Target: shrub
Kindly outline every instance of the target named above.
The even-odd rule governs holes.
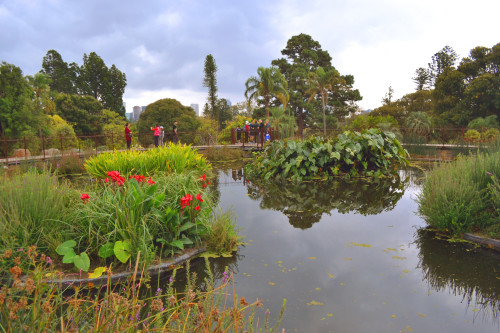
[[[208,223],[208,230],[206,234],[203,238],[207,246],[207,250],[218,255],[230,253],[237,250],[237,246],[240,239],[238,235],[238,229],[235,224],[236,219],[233,213],[230,211],[228,212],[215,212],[209,220]]]
[[[305,179],[328,178],[342,175],[359,176],[378,176],[393,172],[396,165],[407,164],[406,153],[393,133],[386,133],[376,129],[370,129],[362,133],[346,131],[334,139],[327,139],[315,137],[300,141],[293,140],[275,141],[266,146],[263,152],[257,155],[256,159],[246,167],[249,174],[266,180],[274,178],[290,179],[300,181]]]
[[[454,234],[483,229],[491,225],[499,217],[493,194],[489,191],[495,184],[492,178],[500,176],[500,152],[481,154],[466,157],[460,156],[454,162],[441,165],[430,172],[424,184],[422,191],[418,196],[417,200],[419,204],[419,214],[423,216],[429,225],[440,230],[446,230]]]
[[[464,135],[464,138],[468,141],[472,142],[476,142],[480,140],[481,139],[481,135],[477,130],[471,129],[472,130],[468,130]]]

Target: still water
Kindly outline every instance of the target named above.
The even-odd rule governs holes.
[[[432,234],[423,230],[425,223],[417,214],[416,196],[420,189],[423,173],[416,171],[402,171],[398,180],[370,183],[358,182],[308,183],[297,185],[272,184],[258,185],[245,180],[241,169],[218,170],[218,180],[214,181],[222,210],[233,209],[246,242],[232,258],[212,259],[215,274],[220,277],[226,266],[234,273],[237,293],[251,302],[257,298],[264,300],[264,308],[270,310],[272,319],[278,317],[283,298],[287,298],[287,306],[281,327],[291,332],[500,332],[500,254],[438,239]],[[192,264],[201,279],[204,275],[203,261]]]

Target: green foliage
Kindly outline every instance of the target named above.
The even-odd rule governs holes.
[[[210,218],[208,222],[208,228],[207,232],[203,237],[208,251],[218,255],[229,254],[237,250],[238,243],[241,238],[238,234],[239,229],[236,225],[236,218],[232,212],[228,211],[229,212],[215,212]]]
[[[413,112],[407,117],[406,122],[406,128],[407,128],[412,132],[416,134],[427,134],[430,132],[431,128],[431,123],[430,119],[426,113],[421,111],[416,111],[418,112]]]
[[[460,156],[453,162],[441,165],[430,172],[423,187],[422,191],[418,196],[419,212],[426,220],[429,225],[440,230],[446,230],[454,234],[484,229],[494,223],[498,223],[499,216],[498,208],[489,189],[495,186],[494,180],[500,175],[500,152],[493,153],[480,153],[475,156],[464,157]]]
[[[114,170],[127,177],[132,174],[154,175],[160,173],[181,173],[187,171],[195,170],[201,175],[211,168],[204,157],[189,146],[171,143],[167,146],[145,151],[125,151],[105,153],[90,157],[85,162],[85,168],[90,175],[94,177],[103,179],[107,177],[107,171]]]
[[[58,138],[62,137],[62,145],[64,150],[78,146],[77,142],[77,138],[74,130],[72,126],[59,116],[58,115],[50,116],[49,114],[49,135],[53,137]]]
[[[288,90],[290,99],[287,105],[296,119],[299,129],[299,135],[301,135],[303,130],[310,122],[313,114],[318,112],[313,104],[306,102],[309,95],[305,94],[308,88],[305,80],[308,76],[309,72],[314,71],[321,66],[326,72],[334,69],[331,62],[332,59],[328,52],[322,49],[320,43],[314,40],[308,34],[299,34],[290,38],[287,42],[286,47],[281,51],[283,58],[273,60],[272,65],[278,67],[288,83]],[[361,95],[357,89],[353,89],[354,79],[353,75],[340,75],[345,82],[343,89],[332,93],[329,99],[329,105],[333,106],[335,113],[334,115],[339,118],[343,117],[350,113],[355,111],[351,106],[356,101],[361,100]]]
[[[389,130],[398,128],[398,123],[391,115],[385,116],[377,116],[369,114],[361,115],[356,117],[347,127],[347,129],[357,131],[361,131],[366,130],[372,128],[380,128],[384,127]]]
[[[242,130],[247,120],[250,124],[254,120],[250,117],[240,115],[236,115],[231,121],[227,121],[225,125],[226,125],[224,129],[221,132],[218,141],[222,144],[229,144],[231,141],[231,131],[236,129],[239,125]],[[242,136],[243,138],[243,133]]]
[[[253,76],[248,79],[245,84],[245,96],[247,100],[256,100],[262,97],[266,110],[266,117],[270,117],[269,110],[270,102],[273,97],[279,100],[285,109],[290,97],[288,91],[288,85],[285,78],[277,67],[272,66],[268,68],[262,67],[258,67],[257,72],[258,76]]]
[[[210,54],[205,57],[203,86],[208,88],[208,103],[207,103],[204,111],[204,115],[209,117],[219,123],[219,111],[217,107],[217,99],[218,101],[217,92],[217,78],[216,80],[217,66],[214,57]]]
[[[31,244],[37,245],[52,254],[57,246],[62,243],[62,236],[71,229],[65,222],[68,220],[69,211],[74,193],[65,183],[60,181],[46,170],[39,173],[35,170],[31,170],[21,175],[15,175],[9,178],[5,174],[0,182],[0,231],[0,248],[21,248]]]
[[[33,109],[29,104],[30,99],[33,92],[24,78],[20,68],[2,61],[0,64],[0,136],[19,136],[32,130],[35,124],[32,123],[36,120]]]
[[[147,106],[145,111],[139,115],[140,117],[137,123],[137,129],[139,133],[151,132],[151,139],[153,135],[150,129],[157,124],[165,127],[165,141],[166,143],[171,136],[171,132],[173,123],[176,119],[178,122],[178,130],[180,142],[191,144],[194,140],[196,131],[200,125],[198,118],[192,108],[184,106],[178,101],[174,99],[161,99]],[[144,142],[144,137],[139,137],[143,146],[147,146],[146,142]]]
[[[396,166],[408,164],[406,158],[407,154],[393,134],[383,132],[377,129],[369,129],[361,133],[357,132],[346,131],[334,139],[326,139],[315,137],[300,141],[289,140],[281,141],[275,141],[265,147],[264,151],[256,157],[253,163],[247,165],[247,169],[250,174],[265,180],[279,178],[300,181],[307,179],[336,177],[341,175],[356,176],[378,176],[393,172]]]
[[[498,128],[499,124],[497,115],[492,115],[484,118],[480,117],[476,118],[469,122],[468,126],[466,126],[470,129],[483,130],[481,129]]]
[[[215,120],[205,117],[199,117],[200,127],[196,130],[196,135],[192,143],[197,146],[201,145],[206,146],[214,145],[218,142],[217,123]],[[225,128],[222,133],[226,133],[228,128]]]
[[[103,106],[98,100],[88,95],[84,96],[64,94],[58,94],[55,99],[56,111],[59,115],[74,127],[75,132],[79,135],[96,134],[101,133],[102,127],[102,115]]]
[[[464,134],[465,141],[466,140],[472,142],[477,142],[481,139],[481,135],[477,130],[473,129],[469,130]]]

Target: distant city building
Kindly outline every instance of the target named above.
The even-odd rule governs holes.
[[[197,116],[201,116],[200,113],[199,109],[199,105],[197,104],[191,104],[190,106],[195,112]]]
[[[232,105],[231,101],[229,100],[231,99],[226,99],[228,106],[231,107]]]
[[[139,106],[134,106],[133,109],[133,114],[132,121],[136,121],[140,118],[139,117],[142,112],[142,108]]]
[[[126,113],[126,117],[128,121],[132,121],[133,119],[133,112],[129,112],[131,113]]]
[[[146,106],[141,106],[142,112],[144,112],[146,108]]]

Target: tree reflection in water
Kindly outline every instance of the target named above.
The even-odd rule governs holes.
[[[296,228],[307,229],[320,220],[323,214],[328,214],[335,209],[340,213],[359,213],[363,215],[373,215],[392,210],[405,191],[406,182],[397,176],[393,178],[374,179],[360,179],[308,182],[296,183],[284,182],[252,183],[247,181],[248,194],[251,199],[260,201],[260,208],[281,211],[289,218],[289,223]]]
[[[472,311],[480,313],[486,318],[498,318],[500,311],[500,253],[492,250],[478,249],[473,249],[471,245],[465,245],[461,243],[451,243],[438,237],[435,233],[426,229],[419,229],[417,233],[415,242],[419,248],[419,266],[423,272],[423,280],[427,282],[434,291],[442,291],[447,290],[455,295],[461,295],[469,307],[473,307]]]

